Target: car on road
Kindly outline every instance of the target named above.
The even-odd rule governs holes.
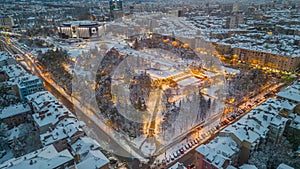
[[[231,115],[228,119],[231,121],[235,119],[237,117],[235,115]]]
[[[169,157],[172,161],[175,159],[172,153]]]
[[[190,144],[191,147],[194,146],[195,143],[192,141],[187,144]]]
[[[182,146],[184,147],[182,148],[185,153],[188,149],[187,150],[186,146]]]
[[[237,115],[239,115],[243,113],[244,112],[243,108],[241,111],[240,109],[237,113]]]
[[[170,158],[168,157],[166,157],[166,163],[169,163],[170,162]]]
[[[178,156],[176,152],[175,151],[172,155],[175,157],[173,158],[177,158]]]
[[[184,154],[184,150],[182,149],[179,150],[181,154]]]

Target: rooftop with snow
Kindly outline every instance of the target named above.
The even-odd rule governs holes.
[[[49,145],[33,152],[17,158],[13,158],[7,161],[2,164],[0,164],[0,168],[3,169],[21,169],[19,168],[26,169],[32,169],[51,168],[55,168],[60,167],[60,166],[70,162],[73,160],[73,156],[71,154],[68,150],[64,150],[60,152],[57,152],[57,151],[53,145]]]
[[[4,119],[6,118],[15,116],[21,114],[30,112],[31,110],[30,106],[26,103],[17,103],[19,104],[11,105],[9,106],[4,108],[1,110],[0,111],[0,119]]]
[[[296,103],[299,103],[300,101],[300,82],[299,80],[297,81],[290,86],[284,89],[278,93],[277,94],[278,97],[292,101]]]
[[[21,76],[25,76],[23,75],[29,74],[18,64],[11,64],[13,65],[8,65],[4,66],[1,68],[0,69],[0,73],[1,71],[5,72],[5,73],[8,78],[8,79],[15,78]]]

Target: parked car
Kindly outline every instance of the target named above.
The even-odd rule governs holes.
[[[176,152],[175,151],[172,155],[175,157],[173,158],[177,158],[178,156]]]
[[[170,161],[169,157],[166,157],[166,163],[169,163]]]
[[[172,161],[175,159],[173,155],[171,153],[170,158]]]
[[[184,152],[183,148],[179,150],[181,154],[184,154]]]

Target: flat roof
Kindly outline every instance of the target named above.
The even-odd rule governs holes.
[[[98,22],[86,20],[81,20],[83,21],[73,21],[65,22],[61,25],[64,26],[72,26],[72,25],[80,27],[80,26],[84,26],[82,27],[87,26],[87,27],[90,26],[99,26]]]
[[[26,103],[18,103],[20,104],[11,105],[2,109],[0,112],[0,119],[4,119],[15,116],[21,114],[26,113],[31,111],[30,106]]]
[[[13,64],[11,65],[2,66],[4,67],[0,68],[0,71],[4,71],[10,80],[10,78],[12,78],[22,76],[28,74],[20,65],[16,64]]]

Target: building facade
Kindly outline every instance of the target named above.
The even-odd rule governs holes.
[[[10,106],[3,108],[5,109],[0,110],[0,121],[5,123],[7,124],[9,129],[14,128],[12,127],[18,126],[18,125],[26,122],[27,120],[28,122],[28,116],[32,113],[29,105],[25,103],[24,104],[20,103],[21,104],[11,105]]]
[[[58,32],[60,37],[63,38],[82,38],[87,39],[93,37],[100,37],[101,35],[101,31],[103,24],[97,23],[99,22],[89,21],[74,21],[70,22],[66,22],[62,24],[62,25],[58,27]]]
[[[19,77],[14,80],[15,84],[13,87],[13,88],[18,94],[21,100],[25,100],[25,97],[28,95],[35,93],[39,91],[41,91],[45,90],[42,80],[36,76],[28,74],[28,75],[23,76]]]
[[[110,16],[111,20],[114,20],[123,16],[123,4],[122,0],[110,0],[109,2]]]
[[[277,54],[262,52],[257,50],[253,50],[244,48],[235,48],[234,50],[234,54],[237,55],[238,59],[239,60],[248,64],[258,65],[258,66],[271,68],[272,69],[288,71],[295,71],[299,68],[300,62],[300,57],[284,56]]]

